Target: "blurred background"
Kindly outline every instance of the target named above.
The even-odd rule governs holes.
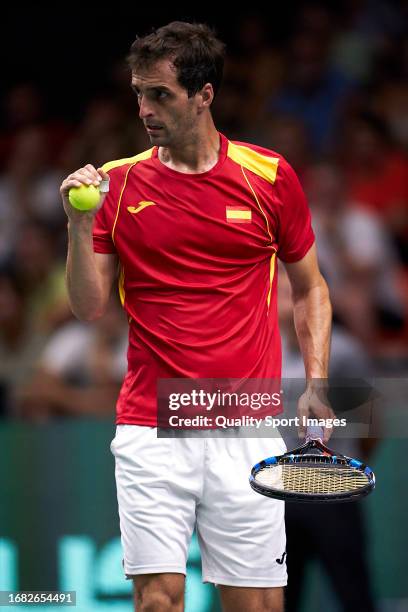
[[[173,9],[70,7],[66,15],[56,8],[10,6],[2,18],[1,52],[3,57],[0,129],[0,590],[77,590],[78,611],[131,610],[130,585],[123,580],[112,458],[108,446],[114,434],[114,404],[126,366],[127,322],[115,295],[105,317],[92,325],[76,321],[69,311],[65,287],[66,221],[58,192],[61,179],[80,166],[131,156],[150,146],[141,124],[124,59],[135,36],[175,19],[202,20],[214,27],[229,49],[224,82],[213,109],[217,127],[229,138],[258,144],[281,153],[297,171],[311,206],[322,271],[329,283],[334,309],[332,374],[336,376],[368,376],[404,379],[408,372],[408,10],[407,1],[351,0],[347,1],[290,3],[260,11],[237,9],[223,18],[217,9]],[[352,510],[343,506],[299,520],[300,510],[288,517],[288,535],[293,541],[311,541],[316,553],[303,559],[300,550],[287,548],[291,577],[287,610],[307,612],[320,608],[326,611],[399,612],[408,611],[408,588],[405,577],[408,558],[408,495],[402,469],[394,469],[407,451],[406,438],[390,435],[386,413],[380,437],[353,443],[353,452],[376,467],[379,484],[375,493]],[[280,308],[285,376],[304,376],[294,336],[287,280],[280,270]],[[187,605],[188,612],[219,610],[215,589],[200,582],[200,553],[194,539],[191,547]],[[333,542],[320,526],[339,524],[342,537]],[[395,407],[399,418],[407,419],[404,402]]]

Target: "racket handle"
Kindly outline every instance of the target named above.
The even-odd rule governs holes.
[[[311,440],[320,440],[321,443],[323,440],[324,433],[324,429],[322,427],[318,426],[309,426],[308,428],[307,426],[306,436],[306,440],[307,442]]]

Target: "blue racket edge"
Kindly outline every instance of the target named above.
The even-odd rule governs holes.
[[[334,452],[322,444],[323,430],[319,427],[309,427],[306,434],[306,443],[299,447],[279,456],[272,456],[261,461],[253,466],[249,480],[250,485],[254,491],[268,497],[286,501],[309,502],[326,502],[354,501],[364,497],[375,489],[375,475],[371,468],[359,460]],[[350,491],[342,491],[326,493],[306,492],[294,492],[270,487],[261,483],[255,479],[258,472],[268,466],[279,465],[292,465],[308,463],[309,457],[312,463],[318,456],[322,456],[322,463],[317,464],[319,468],[338,466],[350,467],[364,474],[367,479],[367,484]]]
[[[249,483],[252,489],[258,493],[271,498],[285,501],[308,502],[342,502],[353,501],[365,497],[375,489],[375,475],[371,468],[358,460],[346,457],[341,455],[340,457],[347,460],[348,465],[364,473],[367,479],[367,486],[350,491],[331,493],[304,493],[285,491],[280,489],[276,489],[263,485],[255,480],[256,474],[261,470],[269,465],[279,465],[282,457],[288,458],[284,456],[270,457],[256,464],[252,469],[249,479]],[[294,455],[291,458],[294,464],[304,462],[305,455],[298,456]],[[328,468],[335,463],[329,462],[325,463]],[[325,464],[320,464],[319,467],[324,467]],[[337,455],[332,458],[337,460]]]

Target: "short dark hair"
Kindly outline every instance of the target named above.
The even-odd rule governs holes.
[[[207,83],[211,83],[216,94],[220,86],[222,79],[225,51],[225,44],[217,38],[214,31],[207,24],[191,23],[175,21],[162,27],[143,37],[137,37],[131,47],[128,57],[128,63],[132,71],[149,66],[163,59],[170,59],[176,69],[178,82],[187,90],[189,98],[195,95]]]

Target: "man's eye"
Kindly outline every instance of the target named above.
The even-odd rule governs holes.
[[[156,98],[159,99],[163,99],[168,96],[167,92],[163,91],[160,91],[156,92]]]

